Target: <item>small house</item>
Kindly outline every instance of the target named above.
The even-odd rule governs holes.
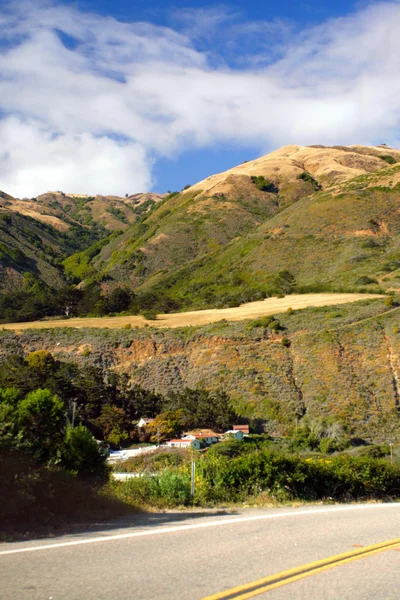
[[[185,438],[181,438],[177,439],[173,439],[166,442],[166,446],[170,447],[181,448],[190,448],[190,447],[197,450],[200,450],[202,445],[201,441],[197,439]]]
[[[209,429],[198,429],[184,433],[184,439],[196,439],[203,443],[207,446],[209,446],[219,441],[220,435]]]

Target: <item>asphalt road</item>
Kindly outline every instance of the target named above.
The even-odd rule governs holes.
[[[137,517],[136,522],[109,526],[95,531],[78,533],[45,540],[0,544],[0,597],[4,600],[179,600],[199,600],[254,581],[339,554],[359,551],[364,547],[400,538],[400,504],[243,510],[239,512],[154,514]],[[318,599],[331,600],[397,600],[400,594],[400,539],[399,546],[310,575],[257,596],[273,600]],[[241,593],[237,598],[247,598],[252,596]]]

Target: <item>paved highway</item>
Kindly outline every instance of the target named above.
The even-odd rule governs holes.
[[[398,599],[400,586],[400,504],[366,505],[245,510],[240,512],[182,513],[154,514],[137,517],[134,523],[105,526],[100,530],[35,541],[0,544],[1,600],[185,600],[216,599],[261,597],[273,600],[318,599],[385,600]],[[383,549],[382,544],[395,539],[390,547]],[[238,587],[234,593],[226,591]],[[354,553],[365,553],[362,558]],[[337,559],[324,560],[340,555]]]

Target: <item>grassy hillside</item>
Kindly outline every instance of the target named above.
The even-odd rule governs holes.
[[[47,286],[58,287],[63,284],[63,270],[60,264],[65,257],[90,244],[104,234],[97,228],[89,229],[77,224],[65,231],[61,231],[48,224],[39,221],[28,216],[17,213],[2,211],[0,215],[0,291],[4,292],[20,290],[28,275],[32,276],[37,283],[41,282]]]
[[[129,310],[165,312],[178,309],[233,306],[273,295],[310,291],[366,291],[397,290],[400,279],[400,249],[398,205],[400,194],[400,151],[386,147],[340,146],[287,146],[258,159],[245,163],[167,196],[141,194],[124,198],[96,196],[90,197],[51,192],[30,200],[15,200],[3,193],[0,199],[0,211],[17,214],[58,230],[61,236],[86,238],[56,252],[56,258],[49,257],[46,243],[36,245],[47,267],[33,257],[36,266],[26,269],[48,283],[57,286],[62,276],[72,279],[75,284],[97,282],[102,292],[124,286],[135,292],[136,300],[126,304]],[[13,265],[3,264],[3,289],[11,286],[19,271],[14,261]],[[57,274],[50,266],[62,263],[66,272]],[[17,249],[24,251],[20,234]],[[106,240],[109,230],[115,233]],[[97,231],[93,236],[82,234]]]
[[[261,298],[267,295],[292,291],[395,288],[399,256],[397,201],[400,195],[400,152],[389,148],[345,147],[324,148],[290,146],[207,179],[179,193],[172,193],[139,222],[103,248],[90,265],[102,276],[126,283],[140,293],[170,298],[180,307],[227,306]]]
[[[104,196],[100,195],[92,196],[73,194],[66,194],[62,192],[48,192],[35,199],[38,212],[53,214],[61,223],[75,221],[87,226],[100,225],[110,231],[123,230],[135,222],[153,206],[162,200],[163,195],[150,193],[138,194],[124,198],[116,196]]]
[[[60,287],[70,277],[80,280],[87,276],[87,270],[77,269],[79,273],[76,276],[71,268],[64,272],[63,260],[92,246],[100,240],[107,240],[110,232],[119,234],[131,224],[138,220],[162,200],[163,196],[156,194],[136,194],[123,199],[116,197],[67,195],[62,192],[50,192],[31,199],[16,199],[4,192],[0,192],[0,291],[5,292],[21,289],[24,272],[35,276],[36,281],[51,287]],[[89,256],[72,258],[71,264],[81,264],[82,260],[89,262],[97,252],[96,248],[87,251]]]
[[[264,179],[253,181],[251,177],[231,175],[227,179],[228,190],[224,192],[203,193],[199,190],[194,191],[190,189],[181,193],[168,196],[161,205],[151,212],[148,217],[125,232],[123,236],[110,247],[103,250],[97,262],[97,267],[102,273],[122,281],[129,281],[135,287],[150,280],[153,285],[163,274],[173,272],[187,263],[222,249],[232,240],[247,234],[291,204],[314,189],[313,183],[301,180],[291,184],[283,185],[280,190],[270,182]]]
[[[90,364],[127,374],[130,380],[147,389],[162,392],[202,386],[210,390],[223,389],[231,395],[236,410],[245,417],[265,419],[267,430],[285,432],[305,418],[313,420],[329,417],[348,426],[354,434],[384,440],[395,434],[399,424],[400,402],[400,308],[390,305],[383,299],[368,299],[353,304],[289,311],[276,318],[270,317],[233,323],[222,321],[206,326],[165,330],[145,329],[119,330],[61,329],[25,331],[18,335],[4,330],[1,334],[0,355],[11,353],[26,353],[36,349],[47,349],[61,359],[76,360],[82,365]]]
[[[300,200],[264,223],[251,233],[229,244],[224,248],[186,266],[178,273],[165,276],[157,285],[181,301],[183,305],[200,306],[256,299],[265,294],[295,291],[350,290],[375,290],[379,288],[397,290],[400,286],[400,221],[398,207],[400,196],[400,188],[396,184],[393,188],[367,187],[361,190],[350,190],[339,194],[321,191]],[[293,277],[279,275],[283,270],[288,271]]]

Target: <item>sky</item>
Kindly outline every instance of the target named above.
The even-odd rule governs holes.
[[[221,3],[149,0],[0,0],[0,189],[17,197],[33,197],[50,189],[72,193],[125,195],[150,190],[160,192],[173,191],[288,144],[386,144],[400,148],[400,0],[362,2],[321,0],[268,2],[252,0]]]

